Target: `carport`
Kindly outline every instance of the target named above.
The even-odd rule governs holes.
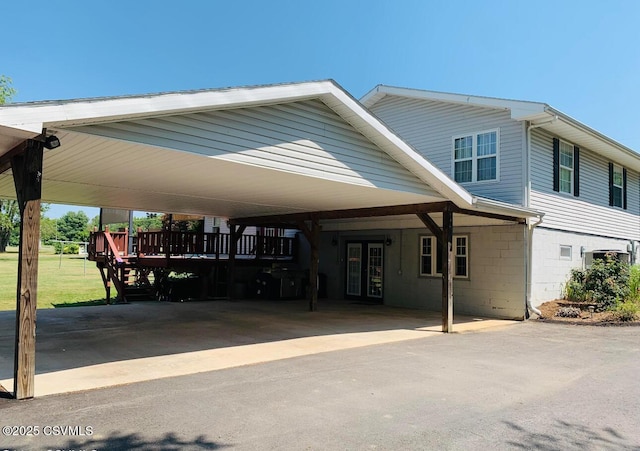
[[[22,399],[34,396],[38,232],[40,201],[121,209],[224,216],[229,218],[233,235],[248,225],[295,227],[302,231],[310,244],[310,310],[316,310],[319,236],[322,227],[345,219],[408,215],[416,216],[443,244],[442,269],[442,332],[452,332],[453,316],[452,265],[452,235],[454,219],[524,223],[538,213],[472,196],[410,147],[332,80],[304,83],[159,94],[153,95],[15,104],[0,108],[0,196],[18,198],[22,217],[16,319],[15,398]]]

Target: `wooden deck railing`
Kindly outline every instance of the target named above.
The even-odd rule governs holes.
[[[218,258],[222,255],[229,255],[230,234],[217,233],[178,232],[172,231],[145,232],[139,231],[137,235],[136,251],[138,255],[156,256],[161,255],[177,256],[184,255],[203,255]],[[242,235],[236,244],[236,256],[252,256],[256,258],[271,257],[276,258],[293,257],[295,250],[295,239],[288,237],[280,237],[257,235]],[[127,232],[103,232],[97,231],[91,233],[89,240],[89,260],[112,258],[112,254],[128,256],[128,237]],[[108,249],[112,245],[114,249]],[[108,238],[112,242],[107,242]]]
[[[147,255],[166,255],[168,250],[169,255],[180,255],[195,254],[212,256],[229,255],[230,235],[221,233],[173,232],[160,231],[158,232],[138,232],[137,243],[137,253]],[[272,257],[292,257],[294,253],[294,239],[287,237],[270,237],[258,235],[242,235],[236,245],[236,256]]]

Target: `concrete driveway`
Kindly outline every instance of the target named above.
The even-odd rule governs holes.
[[[185,375],[320,353],[422,338],[439,334],[441,329],[440,313],[358,304],[342,301],[323,301],[319,312],[307,312],[307,301],[211,301],[188,303],[152,303],[40,310],[37,321],[35,396],[40,396],[91,389]],[[9,392],[13,391],[12,371],[15,312],[0,312],[0,384]],[[456,316],[454,329],[460,332],[505,325],[514,322]]]
[[[436,332],[422,338],[314,354],[251,365],[83,392],[43,397],[28,401],[0,400],[0,426],[9,433],[0,437],[0,449],[198,450],[226,449],[249,450],[289,449],[294,450],[415,450],[639,450],[640,442],[640,328],[581,327],[530,322],[476,333],[444,335]],[[25,435],[28,427],[39,429],[38,435]]]

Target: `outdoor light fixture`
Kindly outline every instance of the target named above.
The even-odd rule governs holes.
[[[55,135],[51,135],[51,136],[46,137],[44,141],[44,147],[50,150],[53,149],[58,148],[61,144],[59,139]]]
[[[387,237],[385,241],[386,246],[390,246],[392,244],[392,240],[391,237]]]
[[[331,241],[332,246],[337,246],[338,244],[338,237],[334,235]]]

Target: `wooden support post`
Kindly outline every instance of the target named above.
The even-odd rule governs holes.
[[[18,268],[16,319],[16,335],[14,369],[14,398],[19,399],[25,399],[34,397],[37,294],[38,255],[39,248],[43,152],[43,142],[29,140],[24,153],[12,157],[11,164],[21,217],[20,228],[20,250]]]
[[[235,271],[235,262],[237,251],[238,240],[241,238],[247,226],[238,226],[234,224],[230,224],[230,234],[228,246],[229,246],[228,252],[229,256],[228,272],[227,277],[227,297],[230,299],[234,299],[234,295]]]
[[[443,218],[443,224],[441,229],[433,220],[428,213],[416,213],[420,219],[434,235],[441,245],[443,250],[441,258],[442,260],[442,331],[448,333],[453,331],[453,277],[454,273],[453,264],[453,212],[455,208],[451,205],[445,205],[442,212]]]
[[[443,212],[442,243],[443,241],[442,266],[442,331],[446,333],[453,332],[453,276],[454,272],[453,267],[453,211],[446,208]]]
[[[319,257],[319,243],[321,227],[317,218],[311,220],[311,228],[309,228],[305,222],[301,221],[298,224],[298,228],[302,231],[309,243],[311,252],[310,258],[309,281],[309,288],[310,292],[309,297],[309,311],[317,311],[318,289]]]

